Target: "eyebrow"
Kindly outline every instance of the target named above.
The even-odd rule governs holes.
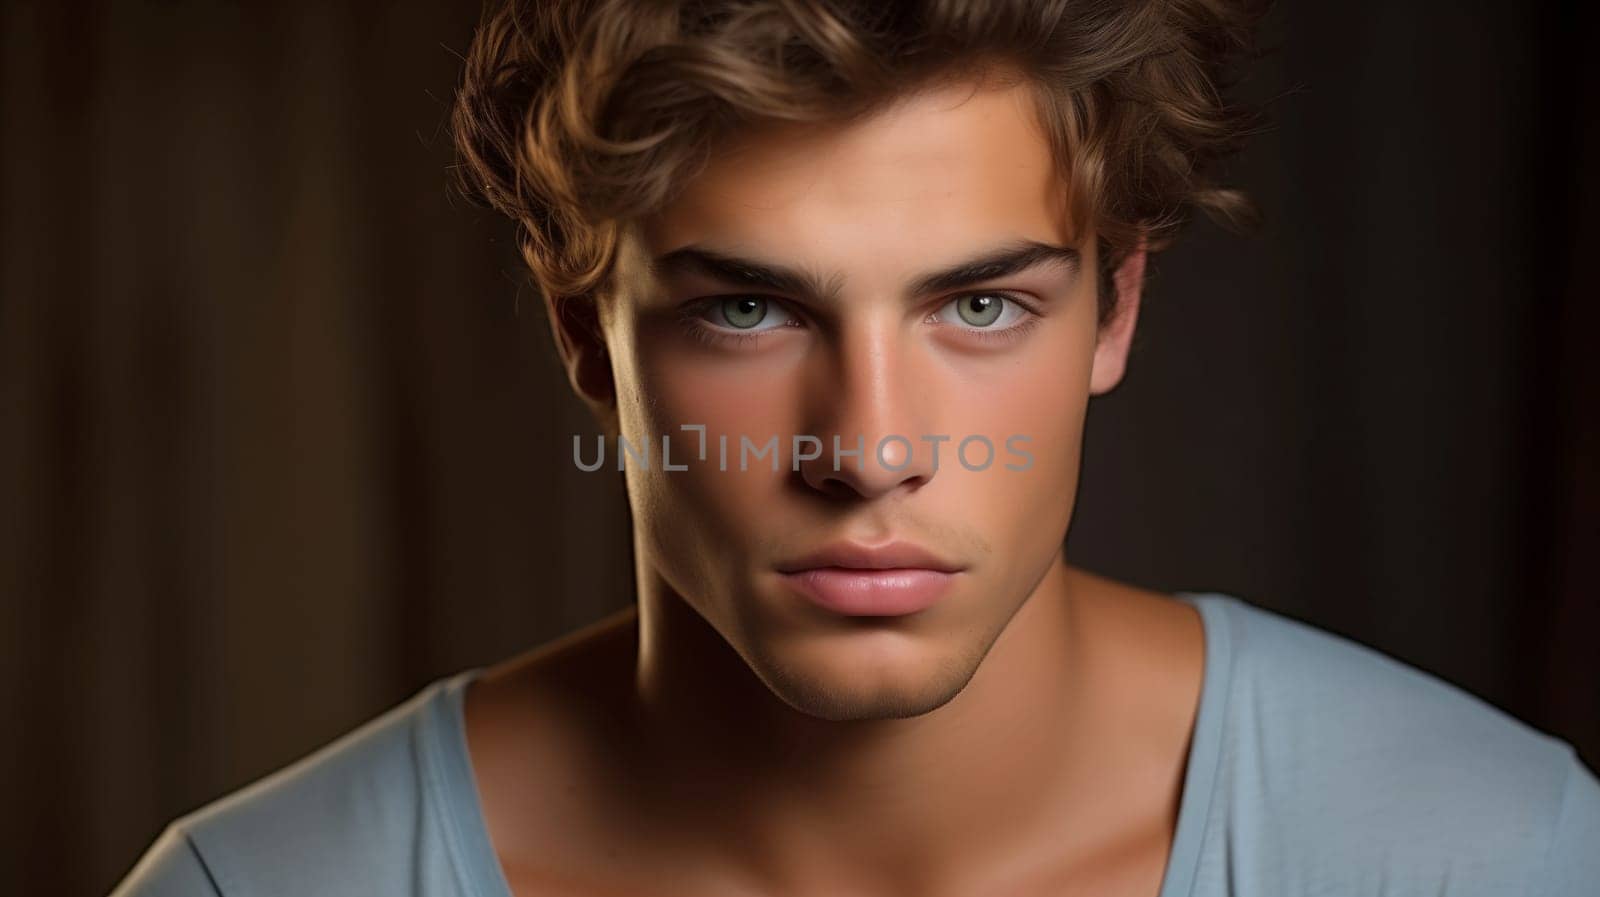
[[[826,279],[816,273],[690,245],[659,256],[652,263],[656,274],[695,273],[734,285],[767,289],[784,293],[807,296],[826,301],[836,301],[843,277],[837,274]],[[1077,268],[1081,255],[1076,249],[1032,240],[1020,240],[1006,244],[950,266],[923,274],[913,280],[910,295],[924,295],[953,290],[1012,275],[1046,264],[1059,264]]]

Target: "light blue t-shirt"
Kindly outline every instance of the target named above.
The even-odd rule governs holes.
[[[1348,640],[1218,593],[1179,593],[1202,611],[1206,642],[1204,681],[1174,839],[1159,897],[1377,897],[1600,897],[1600,784],[1566,743],[1533,729],[1461,690]],[[295,764],[173,822],[115,892],[114,897],[367,897],[511,897],[484,824],[463,733],[462,690],[481,670],[471,669],[433,683],[399,706]]]

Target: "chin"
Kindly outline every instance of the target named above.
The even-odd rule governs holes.
[[[923,638],[897,632],[863,631],[844,631],[806,638],[804,643],[757,651],[746,659],[754,672],[774,695],[799,713],[829,721],[858,721],[912,718],[936,710],[955,698],[970,682],[989,646],[938,646]]]

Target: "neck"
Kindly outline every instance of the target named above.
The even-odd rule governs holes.
[[[965,688],[945,704],[918,717],[830,722],[800,713],[773,695],[721,636],[643,562],[640,570],[636,687],[638,752],[660,792],[646,799],[676,831],[695,831],[697,844],[712,843],[732,873],[776,892],[932,893],[944,890],[986,892],[1006,883],[982,877],[1016,867],[1041,839],[1051,839],[1059,856],[1072,830],[1070,816],[1087,812],[1085,798],[1104,786],[1105,739],[1090,737],[1096,728],[1091,651],[1073,573],[1060,555],[1010,622]]]

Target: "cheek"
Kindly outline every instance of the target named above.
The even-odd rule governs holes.
[[[1030,437],[1021,444],[1036,455],[1036,468],[1045,457],[1062,458],[1068,449],[1076,450],[1086,408],[1094,345],[1083,317],[1072,309],[1065,309],[1044,319],[1020,345],[980,364],[962,362],[951,366],[943,380],[943,401],[951,408],[943,417],[970,431],[986,433],[999,442],[1011,434]]]
[[[1049,560],[1065,535],[1075,501],[1093,347],[1080,328],[1059,320],[1041,327],[1026,347],[976,377],[951,378],[945,381],[946,430],[953,438],[940,450],[940,477],[945,477],[950,509],[982,533],[1000,554],[1018,562],[1001,574],[1025,579],[1032,568]],[[957,442],[966,433],[983,433],[995,444],[995,462],[985,471],[967,471],[956,456]],[[982,462],[982,445],[970,446],[969,462]],[[1007,465],[1027,468],[1012,471]]]
[[[683,425],[705,426],[709,435],[726,433],[734,444],[741,434],[759,441],[790,426],[790,411],[798,406],[798,379],[792,375],[793,353],[777,352],[753,353],[743,360],[709,355],[671,321],[645,317],[638,322],[630,347],[635,372],[630,384],[637,394],[637,421],[658,433],[682,433],[698,450],[698,436],[678,429]]]
[[[709,565],[739,557],[761,533],[787,476],[787,453],[781,441],[797,429],[791,413],[799,406],[796,379],[776,374],[770,359],[742,366],[710,361],[680,336],[656,334],[649,325],[642,325],[628,348],[627,374],[618,380],[623,435],[631,441],[653,439],[652,468],[645,471],[628,459],[627,485],[636,519],[661,549],[655,556],[665,559],[697,559],[689,563]],[[753,447],[764,448],[772,436],[779,436],[780,471],[772,471],[772,451],[759,458],[751,450],[746,471],[740,471],[740,439],[747,436]],[[673,463],[688,469],[665,471],[661,466],[663,434]],[[726,436],[726,470],[721,469],[721,436]],[[707,577],[711,571],[685,571],[683,576]]]

